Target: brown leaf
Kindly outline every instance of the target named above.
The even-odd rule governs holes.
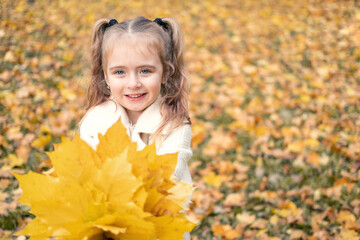
[[[236,217],[237,221],[238,221],[243,224],[248,225],[252,224],[255,221],[256,217],[255,215],[251,215],[250,213],[246,212],[245,212],[241,214],[237,214]]]
[[[236,206],[240,206],[244,204],[245,202],[245,195],[242,191],[242,193],[234,193],[228,194],[224,202],[224,206],[229,207]]]
[[[262,218],[258,219],[253,223],[252,223],[250,227],[252,228],[265,229],[268,222],[268,220],[264,219],[260,219]]]
[[[305,232],[301,231],[303,230],[294,229],[290,229],[286,232],[289,233],[290,233],[290,239],[306,239],[306,236]]]

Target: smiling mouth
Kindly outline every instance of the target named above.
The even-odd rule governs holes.
[[[129,94],[124,96],[126,96],[132,98],[139,98],[145,95],[147,93],[143,93],[139,94]]]

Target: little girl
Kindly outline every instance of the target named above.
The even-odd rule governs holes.
[[[89,104],[88,109],[80,124],[80,137],[95,149],[99,142],[98,133],[103,134],[120,118],[132,141],[136,142],[139,150],[155,141],[157,154],[178,153],[178,161],[173,175],[180,181],[191,184],[192,180],[188,167],[188,160],[192,157],[191,144],[191,123],[189,118],[187,97],[188,81],[183,58],[184,46],[184,41],[181,29],[177,22],[171,18],[158,18],[152,21],[143,17],[139,17],[118,23],[117,20],[104,18],[97,21],[93,29],[91,41],[92,53],[92,74],[88,94]],[[190,239],[190,234],[185,232],[184,239]]]

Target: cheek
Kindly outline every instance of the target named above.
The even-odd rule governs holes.
[[[123,88],[124,88],[123,84],[122,82],[117,80],[118,81],[110,79],[109,78],[109,83],[108,83],[110,87],[110,89],[115,90],[119,90]]]
[[[152,85],[149,85],[149,89],[150,88],[154,91],[160,91],[161,87],[161,81],[155,81],[150,84]]]

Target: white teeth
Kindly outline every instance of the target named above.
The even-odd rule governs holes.
[[[142,96],[144,94],[138,94],[134,95],[127,95],[132,98],[136,98]]]

